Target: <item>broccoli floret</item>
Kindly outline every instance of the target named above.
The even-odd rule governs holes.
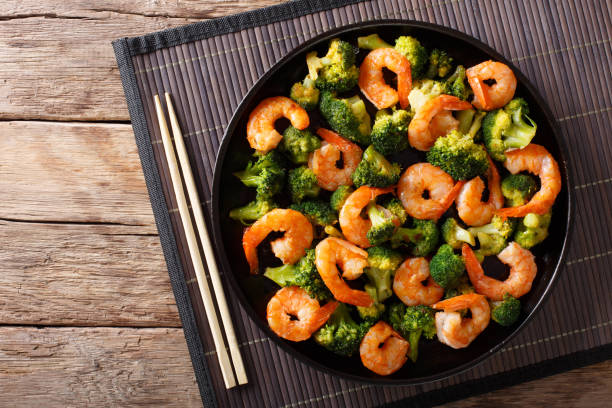
[[[257,220],[270,211],[278,207],[270,198],[258,196],[255,200],[242,207],[232,209],[229,213],[229,217],[240,222],[245,225],[248,225]]]
[[[285,154],[292,162],[299,165],[302,164],[306,164],[308,161],[309,154],[317,149],[321,147],[321,140],[310,131],[306,129],[304,130],[300,130],[290,125],[283,133],[283,137],[279,145],[279,150]]]
[[[371,144],[363,153],[362,159],[355,170],[352,175],[352,180],[355,186],[358,187],[365,185],[373,187],[386,187],[397,183],[399,179],[401,171],[401,167],[395,163],[391,163],[380,153],[376,151]]]
[[[322,90],[331,91],[344,92],[354,88],[357,84],[359,74],[359,70],[355,64],[355,51],[350,43],[337,39],[332,39],[327,54],[320,59],[315,51],[308,54],[306,59],[309,71],[308,77],[315,81],[316,87]]]
[[[455,254],[452,247],[448,244],[444,244],[439,248],[437,252],[432,258],[430,262],[430,274],[436,283],[445,289],[451,289],[455,287],[460,283],[460,279],[465,270],[465,265],[461,256]]]
[[[412,78],[415,79],[419,79],[424,76],[429,60],[429,56],[426,49],[422,46],[418,40],[410,36],[401,36],[396,39],[395,45],[395,49],[405,56],[410,61]]]
[[[402,254],[385,247],[375,246],[367,249],[368,255],[368,262],[369,266],[365,269],[365,273],[369,279],[369,285],[373,286],[376,290],[376,300],[383,301],[392,296],[392,277],[403,260]]]
[[[319,108],[321,113],[334,131],[354,142],[364,145],[370,144],[371,120],[364,103],[357,95],[346,99],[336,98],[334,93],[322,91]]]
[[[457,221],[453,218],[448,218],[442,225],[441,230],[442,236],[445,242],[449,245],[454,249],[460,249],[464,242],[469,244],[474,247],[475,243],[475,239],[472,233],[466,229],[462,228]]]
[[[425,77],[430,78],[441,77],[446,77],[451,70],[452,66],[453,58],[448,55],[446,51],[438,49],[433,49],[429,56],[429,65]]]
[[[480,131],[482,124],[483,119],[487,112],[483,111],[477,111],[473,109],[466,109],[468,110],[458,111],[455,118],[459,121],[458,130],[460,133],[468,135],[476,141],[480,138]]]
[[[333,298],[331,293],[322,280],[315,265],[315,249],[309,249],[304,256],[293,265],[288,264],[277,267],[267,267],[264,275],[282,287],[289,286],[298,286],[304,289],[311,297],[321,301]]]
[[[548,235],[548,231],[551,221],[552,215],[552,211],[550,211],[542,215],[531,213],[527,214],[518,224],[514,238],[517,243],[524,248],[528,249],[540,243],[546,239]]]
[[[479,244],[479,248],[474,252],[479,261],[483,260],[485,256],[495,255],[505,248],[508,240],[515,228],[515,220],[508,218],[504,220],[504,219],[498,216],[494,216],[489,224],[478,227],[469,228],[469,230],[478,240]]]
[[[288,190],[294,203],[299,203],[306,198],[310,197],[311,198],[315,197],[320,193],[320,188],[317,183],[317,178],[312,170],[305,166],[299,167],[289,171],[288,180]]]
[[[462,65],[458,65],[453,74],[444,81],[444,93],[451,95],[463,100],[467,100],[471,93],[471,89],[466,82],[466,70]]]
[[[339,213],[346,200],[353,192],[355,190],[351,186],[345,185],[341,185],[333,192],[330,198],[330,204],[333,209]]]
[[[429,79],[427,79],[414,82],[408,97],[411,109],[411,112],[416,112],[429,100],[434,98],[444,93],[445,91],[444,85],[442,82]]]
[[[402,225],[407,221],[408,215],[405,210],[400,200],[396,197],[393,197],[383,204],[384,207],[389,210],[392,214],[398,218],[400,226]]]
[[[439,232],[434,221],[430,220],[425,220],[413,219],[413,228],[406,228],[404,227],[398,228],[391,238],[391,246],[395,248],[401,245],[411,244],[412,246],[411,254],[418,257],[425,257],[435,249],[439,241]]]
[[[319,89],[315,87],[315,82],[308,76],[301,82],[297,82],[292,85],[290,92],[290,98],[300,105],[307,111],[311,111],[317,107],[319,101],[320,91]]]
[[[454,180],[468,180],[483,174],[487,171],[489,165],[487,155],[485,150],[481,145],[475,144],[473,140],[470,136],[462,134],[455,130],[453,130],[443,137],[438,138],[431,149],[427,154],[427,158],[428,162],[435,166],[439,167],[451,176]]]
[[[371,226],[366,235],[367,238],[371,245],[379,245],[390,239],[396,228],[397,219],[390,211],[372,201],[367,208],[367,212],[369,219],[371,222]]]
[[[468,276],[464,274],[460,277],[459,282],[456,287],[446,290],[444,297],[446,299],[462,295],[468,294],[475,293],[475,290],[470,281]]]
[[[523,205],[528,202],[537,191],[537,182],[532,176],[524,174],[516,174],[514,175],[510,175],[503,179],[501,186],[501,190],[503,195],[506,200],[506,205],[512,207]]]
[[[377,151],[384,155],[393,154],[405,150],[408,146],[408,128],[411,118],[411,114],[407,111],[399,109],[391,113],[385,109],[377,112],[372,130],[371,137],[372,144]]]
[[[373,284],[366,284],[364,287],[365,292],[369,294],[374,301],[372,305],[368,307],[361,306],[357,306],[357,310],[360,317],[365,322],[372,324],[376,323],[381,317],[384,313],[386,308],[385,304],[378,298],[377,289]]]
[[[356,323],[350,315],[350,307],[341,302],[328,320],[313,336],[314,340],[320,345],[333,352],[340,355],[349,357],[358,351],[362,339],[371,326],[370,322]]]
[[[388,309],[387,318],[391,326],[405,338],[410,342],[409,358],[415,363],[418,357],[418,345],[421,335],[428,339],[432,339],[436,334],[434,311],[430,307],[422,305],[412,306],[406,306],[401,303],[393,303]]]
[[[312,224],[325,227],[330,226],[336,223],[338,219],[337,214],[327,202],[319,200],[308,200],[296,204],[292,204],[289,208],[300,212],[306,216]]]
[[[503,326],[510,326],[518,320],[521,310],[521,304],[519,300],[508,294],[505,294],[502,301],[497,301],[491,302],[491,319]]]
[[[371,34],[371,35],[360,37],[359,36],[357,42],[359,48],[365,49],[372,50],[380,48],[393,48],[393,46],[381,39],[378,34]]]
[[[272,151],[259,157],[256,162],[249,162],[245,170],[233,173],[246,187],[255,187],[258,195],[262,198],[270,198],[281,190],[285,179],[285,171],[282,159],[277,152]]]
[[[495,110],[488,113],[485,117],[482,125],[484,143],[492,158],[499,161],[505,161],[505,151],[512,148],[522,148],[528,145],[536,134],[537,125],[532,119],[528,117],[529,109],[525,100],[521,98],[515,98],[508,103],[504,108]]]

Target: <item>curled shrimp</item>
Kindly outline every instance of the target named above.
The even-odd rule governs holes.
[[[429,130],[430,134],[435,140],[440,137],[444,136],[451,131],[458,129],[459,121],[453,116],[451,111],[444,110],[433,117],[430,122],[429,126]]]
[[[296,128],[301,130],[307,128],[310,123],[309,117],[305,109],[289,98],[281,96],[267,98],[261,101],[251,113],[247,125],[247,139],[251,147],[261,152],[267,152],[275,148],[283,137],[275,128],[275,122],[279,119],[284,117],[289,119],[292,125]]]
[[[284,264],[292,264],[296,262],[304,255],[306,250],[310,247],[313,237],[313,229],[312,225],[304,215],[297,211],[289,209],[274,209],[266,214],[244,231],[243,238],[243,247],[247,261],[249,264],[251,273],[256,273],[259,264],[257,253],[257,247],[266,237],[270,232],[275,231],[285,232],[282,237],[272,241],[270,245],[274,254],[281,259]]]
[[[360,68],[360,74],[358,82],[360,88],[362,92],[378,109],[382,109],[394,106],[399,102],[402,109],[406,108],[409,104],[408,96],[412,87],[411,66],[409,60],[399,52],[392,48],[380,48],[372,51],[366,56]],[[397,91],[385,83],[383,76],[383,68],[387,68],[397,74]]]
[[[517,81],[513,71],[504,63],[489,60],[469,68],[466,71],[466,76],[471,87],[474,93],[474,98],[473,105],[479,109],[488,111],[502,107],[508,103],[513,97],[516,89]],[[483,81],[488,80],[495,80],[495,84],[489,85]]]
[[[302,341],[307,339],[327,321],[337,306],[339,302],[332,301],[321,307],[318,301],[309,297],[305,290],[296,286],[289,286],[281,289],[271,298],[267,305],[267,320],[270,327],[276,334],[285,339],[292,341]]]
[[[456,200],[458,215],[468,226],[481,226],[489,223],[497,210],[503,207],[504,202],[504,198],[501,191],[500,177],[496,167],[492,160],[488,157],[489,165],[487,172],[489,199],[485,202],[480,201],[485,187],[484,183],[480,177],[476,177],[465,184],[460,191]]]
[[[424,258],[410,258],[403,262],[396,271],[393,283],[393,291],[403,303],[409,306],[424,305],[432,305],[441,299],[444,293],[444,289],[437,284],[430,275],[429,268],[429,262]],[[424,280],[428,283],[423,284]]]
[[[520,206],[500,209],[496,213],[503,217],[523,217],[530,213],[534,213],[542,215],[547,213],[551,208],[555,200],[561,189],[562,182],[558,164],[552,156],[543,146],[531,143],[522,149],[509,151],[505,153],[506,157],[504,164],[507,169],[513,174],[523,171],[527,171],[539,176],[541,183],[540,190],[532,197],[530,201]]]
[[[509,277],[504,281],[500,281],[496,279],[486,276],[472,249],[465,243],[462,248],[462,253],[470,281],[473,285],[477,293],[483,294],[494,301],[503,301],[503,297],[506,292],[517,299],[530,291],[537,272],[537,267],[532,253],[515,242],[511,242],[508,246],[497,255],[498,259],[510,267]]]
[[[427,151],[431,149],[437,137],[441,136],[439,131],[432,133],[430,129],[431,122],[436,116],[445,111],[451,111],[471,109],[472,105],[468,102],[462,100],[454,96],[443,94],[429,100],[417,111],[408,128],[408,136],[410,145],[416,149],[423,151]]]
[[[319,243],[315,249],[315,263],[318,271],[323,281],[336,299],[342,302],[358,306],[372,306],[373,300],[369,294],[363,291],[350,288],[347,284],[340,276],[337,266],[341,267],[343,271],[342,277],[346,279],[355,279],[363,273],[363,269],[368,266],[367,256],[367,252],[360,248],[348,242],[338,238],[328,237]]]
[[[363,150],[355,144],[350,142],[336,133],[327,129],[321,128],[316,132],[323,140],[321,147],[310,155],[308,166],[314,172],[317,177],[317,182],[320,187],[329,191],[334,191],[341,185],[353,185],[351,176],[361,160]],[[342,158],[343,165],[342,169],[337,167],[337,162]]]
[[[490,308],[485,296],[478,294],[465,294],[441,301],[431,306],[435,309],[441,309],[444,311],[435,313],[435,319],[437,335],[439,341],[455,349],[464,348],[468,346],[488,325],[490,321]],[[458,311],[469,308],[471,312],[471,318],[462,317]]]
[[[406,363],[408,354],[410,347],[410,343],[406,340],[389,325],[383,321],[380,321],[371,327],[362,340],[360,346],[360,355],[363,365],[370,370],[380,375],[389,375],[397,371]]]
[[[398,183],[398,195],[407,213],[413,217],[419,219],[429,219],[436,220],[442,216],[454,201],[465,182],[461,181],[455,184],[452,177],[439,168],[427,163],[417,163],[407,168],[401,177]],[[429,192],[429,198],[422,198],[425,191]]]
[[[369,248],[371,245],[366,235],[371,226],[371,221],[361,217],[361,213],[368,204],[378,196],[384,194],[392,192],[394,188],[377,188],[366,186],[361,186],[350,195],[346,200],[339,213],[339,222],[342,232],[347,240],[363,248]]]

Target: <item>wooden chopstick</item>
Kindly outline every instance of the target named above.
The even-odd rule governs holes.
[[[231,364],[217,317],[214,305],[207,280],[205,274],[196,237],[191,220],[184,191],[182,185],[182,181],[171,138],[159,97],[155,95],[155,105],[164,148],[170,174],[176,198],[180,216],[184,229],[189,250],[204,305],[206,315],[211,331],[222,374],[226,388],[232,388],[237,384],[232,370]]]
[[[211,242],[205,222],[201,204],[189,160],[182,133],[175,113],[170,95],[165,92],[165,97],[175,143],[188,194],[193,211],[196,224],[202,246],[210,275],[219,310],[229,346],[230,352],[236,375],[239,384],[246,384],[248,381],[244,365],[239,348],[220,276]]]

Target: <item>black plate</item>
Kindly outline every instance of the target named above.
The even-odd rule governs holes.
[[[571,210],[570,184],[564,150],[554,118],[542,98],[519,70],[501,55],[483,43],[455,30],[427,23],[399,20],[383,20],[356,24],[329,31],[301,45],[286,56],[261,77],[241,102],[229,124],[217,156],[212,196],[212,212],[215,242],[222,269],[229,277],[233,291],[249,315],[273,341],[294,357],[323,371],[359,381],[393,384],[414,384],[437,380],[474,366],[498,350],[530,320],[550,292],[564,255],[570,228]],[[550,235],[544,243],[534,248],[538,269],[538,274],[529,293],[521,298],[523,309],[521,317],[513,327],[505,328],[493,323],[466,349],[454,350],[437,341],[421,341],[419,353],[421,357],[416,364],[406,363],[402,369],[387,378],[379,376],[364,368],[358,356],[342,358],[327,351],[310,340],[298,343],[286,341],[269,330],[265,317],[266,303],[277,287],[262,276],[250,276],[241,245],[243,226],[228,218],[228,211],[253,199],[253,192],[243,186],[231,173],[245,168],[253,152],[246,140],[246,125],[250,111],[263,99],[270,96],[287,95],[292,84],[303,79],[306,74],[305,55],[312,50],[318,50],[320,55],[324,54],[330,38],[339,37],[356,45],[356,37],[376,32],[389,41],[400,35],[413,35],[429,49],[436,47],[447,50],[458,63],[469,66],[491,59],[504,62],[512,68],[518,80],[516,95],[525,97],[531,109],[531,116],[539,126],[534,142],[545,146],[558,161],[562,175],[563,187],[556,201]],[[403,165],[425,160],[423,155],[410,150],[402,159]],[[315,130],[317,119],[315,114],[313,120]]]

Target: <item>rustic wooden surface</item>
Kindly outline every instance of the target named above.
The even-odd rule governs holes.
[[[118,37],[137,35],[198,20],[280,3],[276,0],[239,1],[217,0],[9,0],[0,3],[0,192],[0,345],[0,406],[114,406],[151,405],[198,406],[200,401],[157,236],[110,41]],[[612,362],[606,362],[446,405],[452,407],[531,405],[608,406],[612,393]]]

